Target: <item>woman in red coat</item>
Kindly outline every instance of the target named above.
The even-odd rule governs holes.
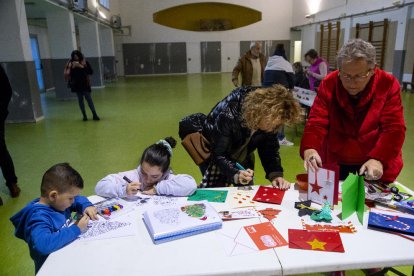
[[[403,167],[402,150],[406,129],[403,116],[403,109],[400,93],[400,84],[395,77],[377,68],[375,62],[375,49],[373,45],[360,39],[353,39],[344,45],[339,52],[337,58],[338,70],[331,73],[323,80],[311,110],[301,143],[300,153],[305,162],[305,168],[310,167],[315,170],[324,163],[337,163],[340,167],[340,179],[345,179],[350,172],[364,174],[367,180],[379,180],[389,183],[395,180]]]

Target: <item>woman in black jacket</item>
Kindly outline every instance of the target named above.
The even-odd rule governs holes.
[[[254,150],[257,149],[262,164],[266,173],[266,178],[270,180],[273,186],[285,189],[290,188],[290,183],[283,178],[283,170],[279,153],[279,146],[276,131],[284,124],[292,124],[299,121],[300,107],[289,91],[281,85],[267,88],[257,88],[248,87],[235,89],[225,98],[217,104],[207,116],[201,128],[203,134],[210,143],[211,157],[200,166],[203,173],[202,187],[214,187],[227,186],[231,184],[247,184],[252,181],[254,172]],[[237,163],[248,170],[243,170]]]
[[[91,91],[90,76],[94,73],[89,63],[84,58],[83,54],[79,50],[74,50],[71,54],[71,59],[67,64],[65,68],[65,77],[72,92],[76,93],[78,98],[79,106],[83,115],[83,122],[88,120],[85,109],[84,102],[83,98],[85,98],[91,111],[93,114],[93,120],[100,120],[96,112],[91,96]]]

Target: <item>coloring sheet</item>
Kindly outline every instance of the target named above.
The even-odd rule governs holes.
[[[80,241],[90,241],[94,240],[107,239],[121,237],[135,235],[137,231],[136,222],[136,218],[131,215],[126,215],[121,218],[108,220],[100,218],[96,221],[90,220],[88,226],[88,230],[80,235],[79,238]]]

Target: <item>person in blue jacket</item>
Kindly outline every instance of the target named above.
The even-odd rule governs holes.
[[[79,195],[80,192],[83,187],[83,180],[79,173],[67,163],[61,163],[53,166],[45,172],[42,179],[41,188],[41,196],[28,204],[20,211],[10,218],[15,228],[15,236],[26,241],[29,247],[31,257],[34,261],[35,265],[35,272],[37,273],[47,258],[49,254],[63,247],[76,239],[82,232],[87,230],[89,219],[97,220],[97,210],[87,198]],[[84,215],[77,221],[73,222],[71,218],[71,212],[76,212]]]

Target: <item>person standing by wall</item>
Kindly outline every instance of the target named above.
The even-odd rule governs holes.
[[[10,84],[9,80],[2,66],[0,66],[0,116],[1,120],[0,127],[0,164],[3,175],[6,181],[6,185],[10,192],[11,197],[15,198],[19,196],[21,190],[17,183],[17,175],[16,177],[13,161],[8,151],[5,141],[5,121],[8,115],[8,106],[12,96],[12,88]],[[3,202],[0,196],[0,205],[3,205]]]
[[[249,51],[239,59],[237,64],[234,68],[232,74],[232,81],[235,86],[238,87],[238,77],[240,73],[242,81],[241,86],[261,86],[263,79],[263,75],[266,64],[266,60],[265,56],[261,52],[262,48],[262,44],[259,42],[251,42]]]
[[[97,114],[92,100],[91,93],[90,75],[92,75],[93,71],[88,61],[86,61],[82,53],[78,50],[74,50],[71,54],[71,58],[67,64],[64,73],[65,79],[68,83],[68,85],[71,89],[71,91],[77,94],[79,104],[83,117],[83,121],[87,121],[89,119],[87,117],[83,98],[85,98],[88,103],[90,109],[93,114],[93,120],[100,120]]]
[[[325,77],[328,73],[329,66],[326,60],[320,57],[315,49],[310,49],[305,55],[305,60],[311,65],[305,72],[305,73],[309,80],[310,90],[318,91],[317,90],[318,86],[319,88],[320,83]]]

